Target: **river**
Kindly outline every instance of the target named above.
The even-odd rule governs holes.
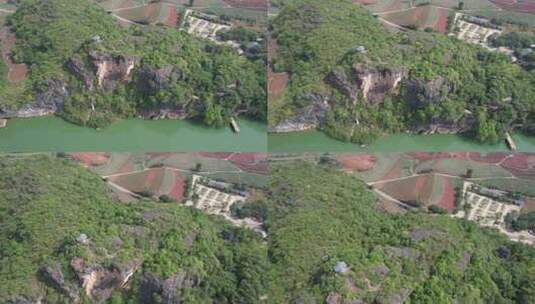
[[[241,130],[239,134],[233,133],[229,127],[221,128],[212,128],[188,121],[178,120],[156,120],[156,121],[136,119],[121,120],[104,129],[99,130],[78,126],[67,122],[57,117],[50,116],[26,119],[10,119],[5,128],[0,128],[0,152],[4,152],[95,151],[107,152],[112,151],[206,151],[245,152],[266,151],[267,147],[266,128],[264,123],[251,121],[243,119],[239,121]]]
[[[447,151],[447,152],[458,151],[490,152],[503,151],[509,151],[504,141],[496,145],[482,144],[474,140],[457,135],[421,135],[399,134],[384,136],[372,144],[365,147],[355,144],[341,142],[329,137],[323,133],[318,131],[309,131],[305,132],[300,132],[284,134],[272,134],[268,135],[268,143],[270,152],[303,152],[307,151],[312,152],[397,152],[420,151],[434,152]],[[517,145],[519,152],[535,152],[535,137],[518,134],[514,134],[513,137]]]

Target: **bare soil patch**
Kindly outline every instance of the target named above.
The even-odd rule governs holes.
[[[345,170],[354,171],[360,171],[358,172],[367,171],[373,169],[378,159],[374,156],[369,154],[362,154],[360,155],[341,155],[337,157],[337,161],[342,165]]]
[[[535,14],[535,0],[491,0],[489,1],[493,3],[499,7],[506,10],[514,11],[518,12],[525,13]]]
[[[438,206],[443,209],[448,210],[449,213],[453,213],[455,210],[455,190],[452,183],[449,179],[444,178],[443,181],[443,187],[444,187]]]
[[[165,24],[166,25],[172,27],[173,27],[177,26],[178,22],[178,15],[177,10],[175,5],[168,4],[168,8],[169,12],[166,19]]]
[[[0,31],[1,49],[2,60],[4,61],[8,68],[8,73],[7,78],[9,82],[14,83],[19,83],[23,81],[26,77],[28,72],[28,67],[24,64],[17,64],[12,61],[12,57],[11,51],[16,42],[16,38],[14,33],[7,27],[3,27]]]
[[[261,153],[237,153],[232,155],[229,159],[229,161],[236,165],[241,169],[248,172],[252,172],[262,174],[267,174],[268,171],[267,154]]]
[[[109,156],[107,153],[103,152],[81,152],[79,153],[72,153],[71,155],[74,160],[83,164],[88,167],[94,166],[98,166],[106,164],[109,160]]]
[[[184,179],[181,174],[177,171],[173,171],[174,178],[173,182],[173,186],[170,191],[168,195],[169,196],[176,200],[180,202],[184,199],[185,188],[185,184]]]

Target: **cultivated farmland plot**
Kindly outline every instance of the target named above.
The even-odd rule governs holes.
[[[204,176],[214,180],[256,188],[264,188],[267,182],[267,155],[259,153],[148,153],[104,153],[93,152],[89,153],[70,153],[72,159],[106,179],[117,197],[122,201],[129,202],[145,195],[157,197],[166,196],[180,202],[184,200],[187,187],[186,182],[192,175]]]
[[[399,211],[399,207],[407,209],[407,204],[417,203],[424,207],[436,206],[448,213],[454,213],[460,208],[456,204],[456,194],[463,181],[468,180],[475,183],[510,192],[519,192],[527,198],[535,195],[533,184],[535,180],[535,155],[525,154],[491,153],[487,154],[473,153],[401,153],[353,154],[339,154],[332,156],[340,169],[359,178],[368,184],[377,194],[381,202],[380,208]],[[398,204],[397,210],[393,204]]]

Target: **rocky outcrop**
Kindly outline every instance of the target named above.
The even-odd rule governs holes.
[[[69,95],[65,81],[51,79],[47,81],[43,87],[36,92],[35,102],[28,104],[16,109],[2,108],[0,105],[0,118],[14,118],[16,117],[25,118],[49,115],[53,114],[61,109],[66,99]]]
[[[85,89],[92,91],[95,87],[95,82],[98,87],[107,91],[111,91],[115,89],[118,84],[123,84],[131,80],[131,77],[134,69],[138,61],[138,58],[133,56],[115,55],[94,51],[89,53],[88,62],[85,62],[79,55],[75,55],[67,62],[66,67],[69,71],[83,82]]]
[[[185,289],[190,289],[196,286],[200,283],[196,278],[191,276],[184,272],[180,272],[169,278],[164,280],[158,278],[152,274],[145,274],[141,281],[139,300],[142,303],[152,303],[155,294],[159,295],[162,304],[176,304],[185,303],[182,297],[182,291]]]
[[[412,133],[429,135],[430,134],[456,134],[463,133],[474,128],[474,126],[477,122],[475,116],[470,112],[465,112],[463,116],[459,119],[454,121],[440,118],[434,118],[426,123],[414,126],[411,130]]]
[[[395,94],[401,81],[407,74],[406,70],[402,68],[372,67],[361,64],[357,64],[352,67],[352,72],[354,73],[358,87],[362,93],[363,98],[370,103],[378,103],[382,102],[387,94]]]
[[[379,67],[362,64],[354,64],[351,70],[351,77],[342,71],[333,71],[329,73],[325,79],[325,82],[337,89],[355,104],[360,94],[366,102],[375,104],[382,102],[387,94],[395,94],[402,80],[407,74],[406,70],[402,68],[395,68]]]
[[[334,292],[330,292],[325,301],[328,304],[341,304],[342,302],[342,295],[338,293]]]
[[[434,79],[429,81],[418,79],[414,79],[408,80],[403,83],[404,93],[404,99],[411,107],[416,108],[425,106],[429,104],[439,103],[444,100],[447,95],[452,91],[452,87],[443,76],[439,76]]]
[[[74,303],[78,303],[80,301],[77,288],[66,281],[59,265],[53,267],[49,266],[44,266],[39,269],[40,274],[45,282],[65,295]]]
[[[150,96],[156,95],[159,91],[169,89],[170,86],[175,83],[186,80],[185,74],[179,69],[171,65],[167,65],[161,68],[154,68],[147,66],[143,66],[137,71],[135,76],[137,89],[143,94]],[[199,113],[204,111],[204,107],[201,102],[182,103],[178,104],[174,103],[171,99],[167,102],[161,103],[150,108],[141,111],[141,115],[147,119],[182,119],[187,118],[192,113]]]
[[[86,295],[87,296],[99,302],[103,302],[110,298],[114,291],[123,287],[127,284],[135,272],[141,264],[139,260],[134,260],[121,267],[116,265],[106,268],[99,265],[88,265],[82,258],[74,258],[71,262],[71,266],[75,273]]]
[[[96,79],[98,86],[108,91],[115,89],[117,83],[123,83],[129,81],[133,70],[138,59],[132,56],[114,55],[94,51],[89,54],[93,67],[94,65]]]
[[[285,120],[274,126],[269,127],[269,132],[274,133],[285,133],[310,130],[320,126],[325,122],[326,116],[331,107],[328,101],[329,100],[327,96],[320,94],[308,94],[307,99],[311,103],[307,106],[298,110],[295,116]]]
[[[94,88],[95,75],[93,71],[89,68],[87,68],[83,60],[79,55],[75,55],[68,61],[66,66],[68,70],[79,78],[84,84],[85,88],[89,90],[93,90]]]
[[[163,67],[158,69],[157,69],[146,66],[142,66],[136,74],[137,81],[137,87],[139,91],[145,94],[152,95],[156,94],[160,90],[169,88],[170,84],[175,83],[179,81],[185,80],[185,76],[183,72],[179,69],[171,65],[167,65]]]

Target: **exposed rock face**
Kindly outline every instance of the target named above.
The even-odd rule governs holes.
[[[404,258],[412,260],[416,260],[420,257],[420,253],[418,250],[407,247],[396,247],[388,246],[384,248],[386,255],[392,258]]]
[[[18,117],[25,118],[49,115],[54,113],[61,109],[66,99],[69,95],[65,82],[52,79],[47,81],[45,87],[36,93],[36,99],[34,103],[28,104],[18,109],[13,110],[11,109],[0,108],[0,118],[9,118]]]
[[[383,101],[386,94],[391,94],[395,93],[401,81],[407,74],[406,70],[399,68],[385,68],[371,67],[360,64],[353,65],[353,72],[356,77],[356,82],[365,100],[371,103],[379,103]]]
[[[408,289],[403,288],[403,289],[394,294],[392,294],[388,296],[380,296],[376,299],[376,303],[381,304],[400,304],[404,303],[406,299],[410,296],[411,291]]]
[[[92,70],[87,68],[81,57],[75,54],[67,63],[67,68],[75,75],[84,82],[85,88],[89,90],[93,90],[94,86],[95,76]]]
[[[171,65],[167,65],[159,69],[154,69],[147,66],[143,66],[137,73],[137,86],[140,91],[146,94],[152,95],[158,92],[158,90],[167,89],[171,83],[174,83],[181,80],[185,80],[185,76],[181,70]]]
[[[445,97],[451,92],[452,88],[445,78],[439,76],[433,80],[427,81],[416,79],[405,81],[403,85],[404,89],[404,98],[411,106],[415,108],[424,106],[428,104],[438,103],[444,100]]]
[[[80,301],[77,288],[73,286],[65,281],[64,276],[59,265],[58,265],[53,268],[49,266],[45,266],[41,267],[39,271],[42,276],[47,283],[64,294],[70,298],[73,303],[77,303]]]
[[[71,262],[71,266],[78,278],[86,295],[98,301],[104,301],[110,298],[114,290],[124,287],[128,282],[141,263],[136,260],[132,261],[123,267],[113,266],[107,269],[99,265],[86,265],[86,262],[80,258],[74,258]]]
[[[351,82],[345,72],[341,71],[331,71],[325,79],[326,82],[338,90],[347,97],[355,102],[358,94],[358,89],[355,84]]]
[[[348,77],[344,71],[333,71],[326,76],[325,81],[338,90],[347,97],[351,99],[355,105],[360,92],[365,100],[370,103],[378,103],[382,102],[387,94],[395,94],[401,81],[407,74],[405,69],[399,68],[391,68],[377,67],[361,64],[355,64],[352,68],[352,76]]]
[[[329,304],[341,304],[342,302],[342,297],[339,293],[333,292],[331,292],[326,299],[326,303]]]
[[[110,91],[116,88],[117,82],[128,82],[136,63],[137,59],[131,56],[116,55],[116,56],[104,53],[94,51],[90,53],[90,58],[95,70],[95,75],[98,85],[105,90]]]
[[[322,125],[324,123],[327,112],[332,108],[328,102],[328,97],[320,94],[310,94],[307,99],[311,101],[309,106],[298,110],[298,113],[293,117],[285,120],[275,126],[269,127],[269,132],[274,133],[286,133],[300,131],[310,130]]]
[[[198,280],[190,276],[187,273],[181,272],[165,280],[162,280],[151,274],[145,275],[142,279],[140,288],[139,301],[142,303],[152,303],[153,295],[158,294],[160,295],[162,304],[176,304],[185,303],[182,297],[182,290],[192,288],[199,284]]]
[[[432,120],[425,124],[416,126],[412,130],[413,133],[424,134],[455,134],[462,133],[473,128],[477,121],[475,117],[472,113],[466,114],[460,119],[455,121],[451,121],[439,118],[432,119]]]
[[[124,83],[130,81],[133,70],[138,60],[137,58],[132,56],[114,55],[93,51],[89,53],[90,64],[86,64],[80,56],[76,55],[74,56],[68,61],[66,66],[68,70],[84,82],[85,89],[92,91],[95,87],[95,80],[99,88],[109,91],[111,91],[115,89],[118,83]]]

